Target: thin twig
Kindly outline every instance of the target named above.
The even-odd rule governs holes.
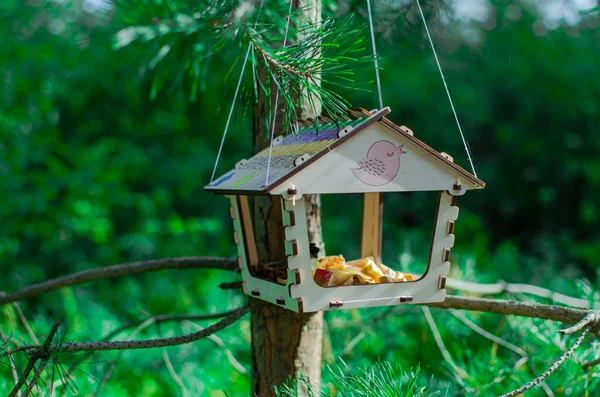
[[[429,326],[431,330],[435,341],[444,359],[452,368],[455,372],[454,373],[458,382],[464,387],[465,385],[463,378],[468,379],[470,378],[468,374],[461,368],[455,363],[452,357],[446,347],[441,336],[433,318],[430,309],[427,307],[423,306],[422,310]]]
[[[504,293],[523,293],[539,297],[548,299],[555,303],[564,304],[573,307],[588,309],[590,308],[590,302],[584,299],[576,298],[552,291],[548,289],[529,284],[507,283],[501,280],[496,283],[490,284],[486,284],[471,282],[448,278],[446,286],[450,289],[484,295],[494,295]],[[600,309],[600,302],[593,302],[592,309]]]
[[[497,344],[506,348],[520,355],[520,356],[527,357],[527,354],[524,350],[497,336],[492,334],[471,321],[462,313],[454,309],[450,309],[449,312],[456,318],[469,328],[475,332]]]
[[[462,313],[454,309],[450,309],[449,312],[470,329],[493,342],[510,350],[523,357],[515,363],[514,368],[519,368],[524,363],[529,363],[529,368],[536,377],[537,375],[533,366],[529,360],[529,357],[524,350],[497,336],[492,334],[479,326],[470,320]],[[554,397],[554,394],[545,382],[541,382],[541,386],[549,397]]]
[[[575,350],[579,347],[590,330],[591,326],[589,325],[584,328],[582,332],[576,341],[558,360],[554,362],[550,368],[541,375],[525,385],[521,387],[503,395],[500,397],[514,397],[519,395],[527,391],[536,386],[540,383],[546,378],[558,369],[564,362],[568,358],[572,355]]]
[[[582,366],[583,369],[586,370],[591,367],[600,364],[600,358],[597,358],[597,359],[583,363]]]
[[[23,396],[27,396],[30,394],[37,383],[43,371],[48,363],[49,360],[50,359],[46,358],[41,360],[40,364],[36,370],[33,377],[31,381],[27,386],[23,394]]]
[[[9,357],[9,364],[11,367],[11,371],[15,384],[15,385],[19,382],[19,378],[18,375],[15,361],[12,355],[10,356]],[[8,345],[8,339],[5,335],[1,329],[0,330],[0,338],[4,344]]]
[[[186,395],[187,391],[181,379],[177,374],[175,371],[167,353],[166,348],[162,348],[162,356],[169,373],[175,382],[180,388],[182,393],[182,397]]]
[[[225,344],[222,339],[215,334],[207,336],[212,341],[219,347],[223,349],[228,360],[233,367],[239,372],[244,375],[247,375],[248,373],[247,369],[237,360],[231,351]],[[181,321],[191,327],[197,330],[202,330],[203,328],[196,324],[189,321]]]
[[[73,285],[82,284],[87,282],[141,273],[170,269],[210,269],[233,270],[238,266],[235,260],[226,258],[210,257],[180,257],[122,264],[91,269],[66,276],[46,281],[20,289],[11,293],[0,293],[0,306],[9,303],[43,294],[58,289]]]
[[[584,327],[591,324],[593,326],[595,326],[600,318],[600,311],[590,311],[586,316],[574,325],[566,329],[559,330],[558,332],[564,335],[572,334],[580,330]]]
[[[35,334],[31,328],[27,320],[18,303],[19,302],[15,302],[12,304],[23,326],[34,344],[38,345],[40,343]]]

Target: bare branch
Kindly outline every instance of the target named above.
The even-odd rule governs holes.
[[[586,370],[591,367],[596,365],[600,364],[600,358],[597,358],[597,359],[583,363],[582,366],[583,369]]]
[[[514,397],[520,395],[526,391],[536,386],[540,383],[546,378],[558,369],[573,353],[581,344],[588,333],[590,331],[591,325],[587,325],[584,329],[574,344],[546,371],[541,375],[525,385],[517,389],[503,395],[500,397]]]
[[[111,339],[118,334],[128,329],[150,322],[146,325],[157,324],[164,322],[178,322],[186,320],[208,320],[226,317],[227,316],[233,313],[233,311],[229,311],[225,312],[196,314],[180,314],[170,315],[166,314],[160,315],[155,315],[133,323],[126,324],[112,331],[101,339],[106,341]]]
[[[27,386],[23,394],[23,396],[27,396],[30,394],[37,383],[41,375],[47,364],[48,364],[49,358],[46,358],[42,359],[39,366],[35,372],[33,377],[29,384]]]
[[[566,329],[559,330],[558,332],[564,335],[572,334],[580,330],[584,327],[590,325],[590,323],[593,328],[597,324],[600,319],[600,311],[590,311],[586,316],[573,326]]]
[[[531,303],[508,300],[479,298],[459,296],[447,295],[444,302],[426,304],[427,306],[447,309],[451,308],[456,309],[468,310],[520,316],[553,320],[573,324],[579,321],[588,314],[587,310],[535,303]]]
[[[245,315],[249,310],[249,306],[247,305],[233,311],[229,316],[214,324],[200,331],[190,334],[176,337],[145,340],[133,340],[108,342],[104,341],[92,342],[84,342],[52,345],[47,348],[49,353],[64,353],[84,351],[89,351],[128,350],[154,348],[179,345],[196,341],[223,329],[230,325]],[[3,354],[2,357],[16,353],[16,351],[12,351]],[[29,348],[38,348],[40,346],[30,346]]]
[[[72,285],[82,284],[87,282],[141,273],[170,269],[210,269],[233,270],[238,266],[235,260],[226,258],[210,257],[179,257],[122,264],[91,269],[40,283],[26,287],[11,293],[0,293],[0,306],[23,299],[29,298]]]
[[[523,293],[551,300],[552,302],[580,308],[590,309],[590,302],[584,299],[576,298],[559,293],[554,292],[548,289],[528,284],[508,283],[501,280],[493,284],[483,284],[454,279],[447,279],[447,288],[450,289],[484,295],[500,294],[505,292],[516,293]],[[600,309],[600,302],[593,302],[592,309]]]

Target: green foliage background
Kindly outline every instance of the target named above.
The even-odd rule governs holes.
[[[224,50],[199,63],[196,97],[192,102],[183,66],[173,62],[151,69],[150,44],[138,43],[114,52],[111,44],[123,21],[106,2],[102,11],[90,1],[3,0],[0,5],[0,241],[1,291],[9,291],[50,278],[89,268],[146,259],[192,255],[234,256],[226,199],[205,194],[233,93],[242,49],[233,41],[224,41]],[[477,5],[467,1],[430,4],[431,27],[453,97],[480,176],[489,186],[461,198],[452,276],[473,280],[526,282],[599,301],[597,290],[600,178],[600,44],[597,12],[582,13],[564,6],[576,19],[556,20],[527,0],[483,1],[485,12],[470,18],[459,11]],[[441,357],[419,308],[403,307],[387,313],[382,309],[327,314],[325,359],[342,356],[352,370],[382,358],[408,368],[421,366],[420,382],[440,395],[501,393],[533,377],[527,365],[512,369],[519,357],[474,334],[444,311],[434,313],[452,355],[472,378],[465,380],[469,387],[485,389],[470,393],[458,384]],[[156,314],[219,311],[238,306],[246,299],[241,294],[220,291],[216,284],[236,277],[228,273],[185,270],[152,274],[82,285],[21,303],[37,337],[42,339],[56,317],[65,317],[65,340],[96,340],[122,324]],[[464,166],[468,164],[432,55],[414,7],[398,8],[398,15],[387,14],[378,21],[384,103],[392,108],[391,119],[412,129],[418,137]],[[247,395],[251,377],[235,369],[227,358],[230,353],[250,370],[249,325],[247,319],[218,334],[228,348],[224,349],[209,340],[166,350],[188,395]],[[92,396],[115,357],[119,358],[100,396],[158,396],[183,394],[166,368],[161,351],[153,350],[79,357],[63,357],[53,370],[71,371],[69,365],[83,358],[68,386]],[[386,201],[385,262],[400,269],[424,267],[433,203],[418,194]],[[558,324],[472,313],[470,319],[526,349],[538,374],[564,349],[566,340],[555,336]],[[327,253],[356,257],[359,249],[346,241],[359,241],[360,203],[352,197],[339,212],[340,198],[323,196]],[[220,173],[251,153],[251,109],[241,105],[233,120],[219,168]],[[557,395],[585,395],[598,387],[598,369],[585,373],[572,360],[547,382]],[[0,315],[1,331],[19,341],[30,341],[12,306],[4,306]],[[376,108],[376,92],[339,90],[353,106]],[[193,330],[182,324],[163,324],[146,329],[138,338],[175,335]],[[0,367],[0,391],[9,390],[13,382],[8,364]],[[372,68],[356,75],[365,87],[374,90]],[[579,352],[578,359],[591,358],[600,351],[597,344]],[[351,350],[343,352],[349,342],[363,330],[366,334]],[[73,395],[75,390],[59,386],[55,395]],[[350,4],[359,9],[358,22],[365,23],[363,4]],[[369,319],[382,313],[389,315],[371,327]],[[341,10],[326,2],[326,13]],[[325,370],[325,386],[335,378]]]

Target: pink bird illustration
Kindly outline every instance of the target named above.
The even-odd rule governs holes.
[[[384,185],[392,181],[398,173],[400,165],[400,159],[399,155],[407,152],[402,150],[404,145],[396,146],[391,142],[382,140],[375,143],[368,149],[367,156],[358,162],[359,168],[351,170],[359,180],[368,185],[377,186]]]

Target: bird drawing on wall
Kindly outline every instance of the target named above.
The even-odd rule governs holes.
[[[375,143],[370,147],[365,158],[358,162],[359,168],[351,170],[359,180],[368,185],[377,186],[384,185],[392,181],[396,176],[399,170],[400,164],[400,154],[406,153],[403,149],[403,145],[397,146],[388,141],[383,140]]]

